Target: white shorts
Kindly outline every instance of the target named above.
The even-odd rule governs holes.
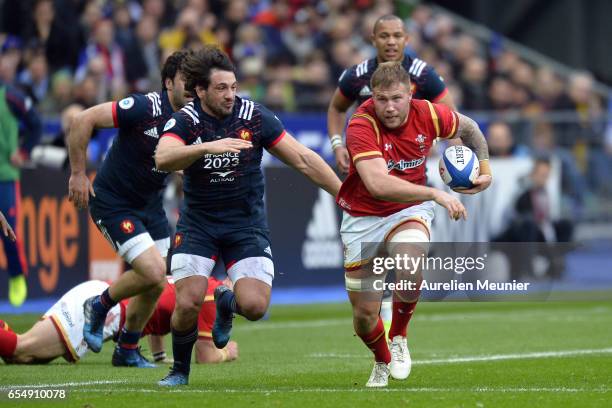
[[[170,245],[170,238],[168,237],[153,241],[149,233],[145,232],[132,238],[118,246],[118,255],[122,257],[126,262],[131,264],[136,258],[153,246],[157,248],[163,258],[166,258]]]
[[[97,280],[92,280],[80,284],[73,288],[69,291],[43,315],[43,318],[50,318],[54,325],[58,333],[68,352],[65,357],[68,361],[76,362],[88,351],[88,347],[83,338],[84,315],[83,308],[84,302],[90,297],[101,294],[109,285],[105,282]],[[121,308],[119,303],[108,312],[104,328],[104,339],[105,341],[113,337],[118,333],[121,317]]]
[[[250,257],[239,260],[230,266],[227,270],[227,274],[233,283],[245,277],[259,280],[271,286],[274,278],[274,265],[272,260],[266,257]],[[178,281],[187,277],[196,276],[210,277],[216,263],[216,261],[212,259],[193,254],[180,253],[172,255],[171,261],[171,270],[174,281]]]
[[[340,233],[344,248],[344,266],[345,270],[354,270],[367,263],[375,256],[385,242],[389,234],[399,226],[409,221],[416,221],[422,224],[430,231],[432,222],[434,217],[434,202],[428,201],[405,209],[385,217],[370,216],[354,217],[344,211]],[[367,243],[369,245],[361,245]]]

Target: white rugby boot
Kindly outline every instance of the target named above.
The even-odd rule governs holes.
[[[405,379],[409,376],[411,369],[411,357],[407,345],[407,341],[406,337],[396,336],[389,342],[389,347],[391,355],[391,361],[389,365],[390,373],[393,378],[399,380]]]
[[[376,362],[374,366],[368,382],[366,383],[366,387],[386,387],[388,384],[388,380],[390,373],[389,368],[387,364],[383,362]]]

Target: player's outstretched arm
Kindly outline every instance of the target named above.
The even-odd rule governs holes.
[[[447,193],[431,187],[415,184],[388,174],[386,165],[383,158],[373,158],[373,159],[357,161],[356,168],[368,192],[375,198],[380,200],[396,202],[408,202],[429,201],[433,200],[447,209],[449,213],[449,217],[456,220],[460,218],[467,219],[467,212],[462,203],[456,198]]]
[[[86,169],[87,147],[91,137],[92,133],[95,128],[109,128],[114,126],[112,102],[102,103],[77,114],[72,122],[66,141],[68,149],[71,170],[71,174],[69,182],[69,200],[73,202],[77,208],[82,208],[87,207],[90,193],[95,196],[94,191],[89,179],[86,174]]]
[[[8,237],[12,242],[16,241],[16,237],[14,232],[12,228],[6,219],[2,212],[0,212],[0,225],[2,229],[2,231],[5,237]]]
[[[280,142],[269,149],[269,152],[286,164],[292,167],[306,176],[314,183],[325,190],[334,197],[338,194],[341,184],[340,180],[331,168],[319,155],[297,141],[287,132]]]
[[[475,187],[470,189],[456,190],[458,192],[465,194],[475,194],[488,188],[492,181],[492,177],[489,162],[489,154],[487,142],[477,123],[470,118],[462,114],[457,113],[459,119],[457,131],[455,138],[460,138],[465,145],[474,151],[479,161],[480,169],[480,175],[474,182]]]
[[[242,150],[252,148],[252,142],[243,140],[244,139],[226,138],[210,142],[192,145],[187,145],[182,141],[173,136],[167,136],[163,135],[158,144],[155,155],[155,161],[157,169],[169,172],[182,170],[187,168],[204,155],[209,154],[238,153]]]
[[[212,364],[232,361],[237,359],[239,355],[238,350],[238,344],[234,341],[230,341],[224,349],[217,349],[211,340],[198,340],[195,345],[196,355],[196,362],[200,364]]]
[[[348,151],[342,140],[342,136],[346,120],[346,114],[353,102],[342,94],[339,89],[336,89],[329,105],[327,115],[328,133],[335,157],[338,170],[343,174],[348,174],[350,160]]]

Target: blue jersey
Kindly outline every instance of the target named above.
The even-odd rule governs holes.
[[[238,153],[227,153],[218,155],[206,154],[184,170],[184,182],[185,210],[203,222],[221,223],[233,226],[267,226],[263,202],[264,188],[264,178],[261,166],[263,149],[272,147],[281,140],[285,133],[282,123],[271,111],[256,102],[236,97],[232,114],[220,121],[202,110],[200,101],[196,99],[174,114],[164,128],[164,137],[174,137],[187,145],[209,142],[224,138],[240,138],[252,141],[253,147]]]
[[[409,73],[412,85],[413,98],[418,99],[426,99],[434,102],[442,98],[446,93],[446,87],[442,79],[432,67],[420,59],[405,55],[402,61],[403,68]],[[370,80],[378,65],[377,58],[366,60],[345,70],[341,75],[338,82],[338,86],[342,94],[349,100],[356,101],[360,105],[372,95],[370,87]]]
[[[155,165],[154,154],[164,125],[173,114],[173,110],[165,90],[161,95],[156,92],[145,94],[133,94],[112,105],[114,125],[120,129],[94,181],[94,189],[98,197],[102,193],[101,201],[108,205],[128,205],[136,207],[142,207],[157,199],[161,200],[161,196],[167,180],[168,173],[157,170]]]

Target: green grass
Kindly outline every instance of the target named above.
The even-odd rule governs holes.
[[[393,403],[415,407],[525,407],[542,406],[559,407],[612,407],[612,302],[528,303],[456,303],[423,303],[419,305],[409,331],[409,344],[413,360],[412,373],[407,381],[392,381],[386,390],[368,390],[363,387],[372,367],[371,354],[353,334],[349,306],[345,304],[273,307],[268,322],[250,323],[238,319],[233,338],[239,342],[240,359],[233,363],[211,366],[193,366],[189,386],[171,390],[161,389],[155,385],[167,372],[167,367],[149,370],[117,369],[110,366],[111,344],[106,344],[102,354],[88,354],[79,364],[70,365],[60,360],[45,366],[0,366],[0,405],[21,406],[136,407],[245,406],[338,406],[355,407],[371,405],[391,407]],[[54,384],[89,381],[118,381],[112,384],[67,386],[68,398],[63,401],[8,401],[6,386],[22,384]],[[28,328],[38,317],[33,315],[5,316],[13,328],[20,332]],[[503,359],[488,361],[447,361],[451,359],[489,356],[504,355]],[[545,356],[530,353],[563,352],[585,350],[582,354],[571,353],[561,356]]]

